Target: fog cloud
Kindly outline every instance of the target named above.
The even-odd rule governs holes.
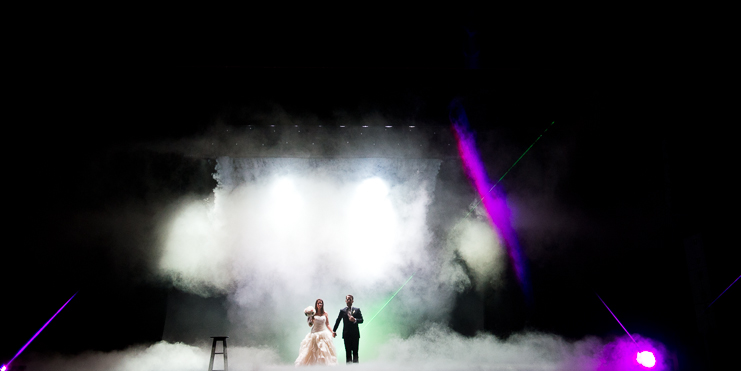
[[[460,335],[442,326],[432,325],[406,338],[392,337],[380,348],[376,359],[358,364],[355,368],[371,370],[406,370],[413,369],[436,370],[510,370],[589,371],[637,370],[646,369],[635,362],[636,345],[626,336],[608,342],[593,336],[576,341],[568,341],[556,335],[543,333],[524,333],[512,335],[505,340],[489,334],[482,334],[468,338]],[[75,356],[29,354],[28,361],[24,362],[28,369],[43,371],[101,370],[120,371],[194,371],[207,369],[210,358],[210,347],[203,345],[199,347],[180,343],[169,343],[164,341],[148,346],[136,346],[121,351],[107,352],[88,352]],[[296,370],[291,362],[281,362],[276,350],[265,347],[250,347],[228,346],[228,366],[230,370]],[[662,345],[634,334],[641,349],[653,351],[658,361],[652,370],[661,371],[671,369],[665,350]],[[216,354],[214,369],[223,369],[223,360]]]
[[[288,358],[307,331],[302,319],[302,310],[319,298],[324,299],[328,310],[333,317],[344,304],[345,294],[354,294],[357,304],[370,316],[379,311],[384,301],[412,275],[416,277],[394,309],[387,309],[396,315],[394,330],[404,334],[413,331],[422,319],[444,321],[455,289],[454,282],[441,271],[449,263],[445,254],[433,249],[432,234],[427,225],[427,210],[433,194],[440,160],[410,159],[292,159],[286,158],[236,159],[224,157],[218,159],[215,176],[218,182],[212,199],[185,201],[163,231],[163,252],[159,269],[181,290],[205,296],[222,295],[227,297],[231,335],[237,344],[278,344],[284,358]],[[279,315],[265,315],[277,309]]]
[[[28,370],[49,371],[77,371],[81,370],[136,371],[176,371],[203,370],[208,368],[210,357],[210,347],[198,347],[181,343],[170,343],[162,341],[149,346],[134,346],[121,351],[103,352],[87,352],[74,356],[50,355],[30,355],[28,360],[25,364]],[[227,346],[229,369],[237,371],[242,370],[254,370],[266,366],[279,364],[277,354],[272,349]],[[220,363],[215,369],[223,369],[223,361],[219,359]],[[214,366],[217,366],[216,356]]]

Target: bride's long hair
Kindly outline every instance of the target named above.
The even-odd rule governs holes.
[[[324,315],[324,307],[325,305],[323,299],[317,299],[315,302],[315,315]],[[317,305],[320,300],[322,301],[323,305],[320,313]]]

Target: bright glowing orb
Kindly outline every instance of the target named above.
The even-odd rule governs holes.
[[[379,178],[375,177],[374,178],[368,179],[362,182],[358,188],[358,192],[364,197],[375,200],[381,199],[387,196],[389,189],[385,182]]]
[[[296,188],[295,190],[294,182],[290,179],[286,177],[278,178],[274,184],[273,191],[280,195],[296,193]]]
[[[0,369],[0,371],[6,371],[6,367],[7,366],[3,365],[2,366]]]
[[[647,351],[644,351],[637,353],[637,356],[636,361],[640,364],[644,366],[649,368],[655,366],[656,362],[655,358],[652,352]]]

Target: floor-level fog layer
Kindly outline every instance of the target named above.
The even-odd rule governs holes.
[[[568,370],[572,371],[603,370],[649,370],[635,362],[636,345],[627,337],[608,342],[595,338],[587,338],[572,343],[554,335],[538,333],[529,333],[512,336],[505,341],[490,335],[481,335],[471,338],[466,338],[442,327],[433,326],[406,339],[390,338],[386,344],[380,348],[377,359],[357,365],[362,369],[407,370],[415,369],[438,370]],[[106,353],[92,352],[70,357],[36,355],[30,354],[26,363],[28,369],[43,371],[99,370],[122,371],[199,371],[208,369],[210,357],[210,347],[197,347],[180,343],[161,342],[147,347],[133,347],[122,351]],[[276,349],[229,346],[227,350],[228,356],[228,368],[233,371],[248,370],[296,370],[292,364],[280,361]],[[653,341],[637,336],[636,340],[642,349],[652,350],[657,356],[657,364],[650,370],[664,370],[668,369],[662,357],[663,347]],[[218,354],[213,369],[223,369],[223,362]],[[335,343],[339,353],[343,354],[342,341],[338,338]],[[338,367],[344,367],[344,359],[339,359]]]

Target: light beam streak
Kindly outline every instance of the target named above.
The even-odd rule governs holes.
[[[10,366],[10,365],[26,348],[40,333],[61,311],[74,297],[78,293],[76,292],[73,296],[69,298],[60,309],[41,327],[32,337],[16,354],[7,364],[2,367]]]
[[[451,103],[449,117],[457,143],[459,154],[466,174],[480,197],[492,228],[498,236],[502,238],[516,276],[528,304],[532,304],[532,294],[527,269],[527,264],[511,222],[511,213],[503,191],[498,191],[494,194],[490,194],[498,182],[493,185],[488,176],[484,165],[476,147],[475,140],[466,116],[465,110],[459,101],[455,100]]]
[[[519,157],[510,167],[498,180],[487,192],[487,194],[491,192],[503,179],[535,144],[548,130],[555,122],[554,120],[536,139]],[[468,217],[473,210],[483,201],[483,197],[479,199],[478,198],[476,203],[471,207],[468,213],[464,218]]]
[[[740,276],[735,279],[737,280],[735,280],[714,300],[710,303],[706,309],[708,309],[716,301],[737,281],[741,278],[741,274]]]
[[[596,294],[600,300],[603,304],[608,310],[620,325],[626,333],[636,345],[637,347],[638,345],[637,343],[631,335],[619,320],[610,309],[606,304],[601,298],[598,294]]]
[[[388,304],[398,293],[411,279],[414,275],[413,273],[406,281],[387,301],[371,319],[366,323],[364,327],[368,328],[367,327],[373,320]]]
[[[638,349],[638,353],[636,355],[636,362],[641,365],[648,368],[652,368],[656,363],[656,359],[653,352],[647,351],[641,351],[640,347],[632,336],[623,325],[598,294],[595,293],[599,299],[608,310],[611,314],[634,343]]]

